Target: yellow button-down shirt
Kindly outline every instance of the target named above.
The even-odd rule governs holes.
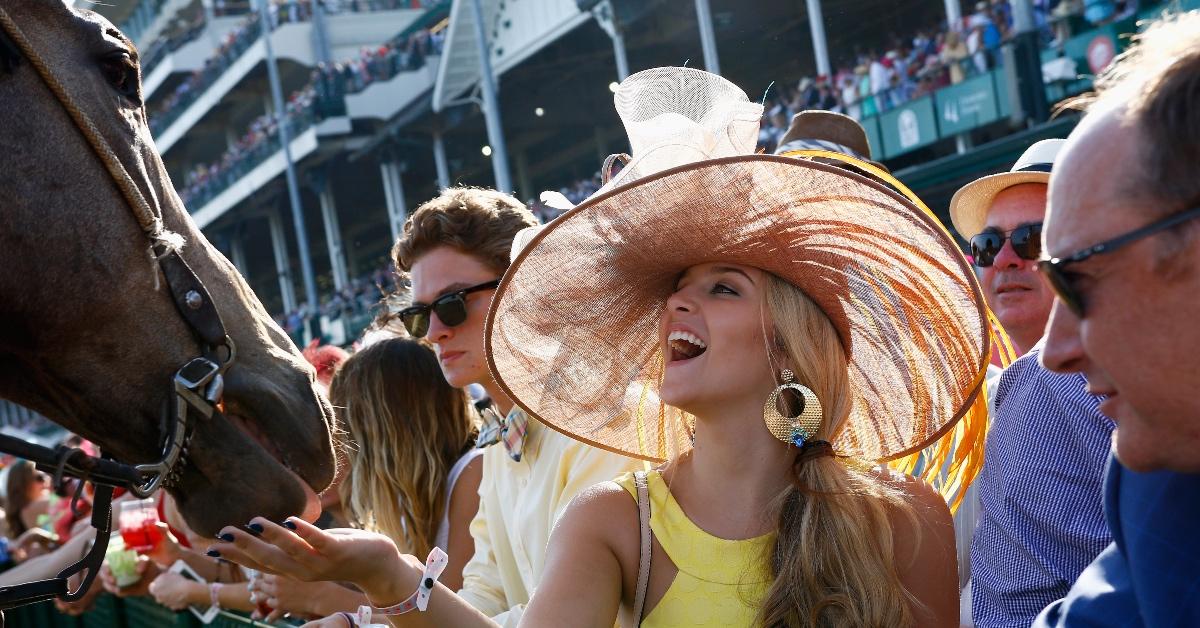
[[[483,475],[479,488],[480,500],[478,513],[469,526],[475,545],[475,553],[464,569],[461,596],[473,606],[505,627],[516,626],[543,572],[549,537],[554,525],[572,499],[588,486],[613,479],[625,472],[642,468],[639,461],[583,444],[547,427],[531,417],[528,424],[522,462],[513,462],[503,445],[488,447],[483,456]]]

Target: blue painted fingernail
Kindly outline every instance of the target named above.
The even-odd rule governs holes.
[[[261,524],[255,523],[251,523],[246,526],[249,531],[256,536],[261,535],[265,528]]]
[[[210,557],[218,558],[222,555],[216,550],[210,550],[206,552],[206,555]]]
[[[296,524],[290,520],[287,520],[282,523],[282,525],[292,531],[298,530]]]
[[[236,537],[230,533],[222,533],[218,538],[223,541],[228,542],[234,542]]]

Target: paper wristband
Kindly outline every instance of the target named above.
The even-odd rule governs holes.
[[[438,579],[448,564],[448,556],[441,548],[434,547],[428,556],[422,578],[416,591],[408,598],[399,604],[384,608],[373,608],[369,606],[361,606],[358,611],[357,618],[361,625],[366,625],[370,623],[372,614],[391,616],[407,613],[415,609],[423,612],[427,609],[432,591]]]

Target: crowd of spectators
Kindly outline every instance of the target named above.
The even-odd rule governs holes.
[[[150,129],[156,136],[172,123],[214,82],[226,71],[241,54],[255,42],[261,33],[260,21],[252,15],[227,33],[224,37],[215,54],[207,60],[202,68],[194,72],[185,80],[157,107],[150,114]]]
[[[444,29],[434,32],[426,28],[376,47],[363,49],[359,57],[350,61],[319,65],[312,73],[309,83],[288,98],[285,118],[293,134],[304,131],[313,124],[332,116],[345,114],[345,95],[360,92],[375,82],[387,80],[402,72],[420,69],[428,56],[440,53],[444,37]],[[242,136],[215,162],[195,165],[185,176],[180,195],[186,205],[200,207],[275,152],[281,148],[277,125],[272,114],[266,113],[253,121]]]
[[[919,30],[910,38],[895,37],[885,48],[864,51],[842,61],[831,76],[803,77],[795,86],[785,85],[769,96],[759,139],[760,147],[772,151],[785,132],[792,116],[805,109],[824,109],[844,113],[860,120],[877,115],[999,66],[1002,62],[1001,46],[1014,35],[1013,10],[1008,0],[990,0],[977,2],[973,12],[964,16],[959,28],[951,29],[945,24]],[[1082,17],[1088,24],[1097,25],[1121,19],[1135,13],[1137,0],[1119,2],[1088,0],[1034,0],[1034,16],[1042,44],[1059,47],[1069,37],[1071,18]]]
[[[351,60],[329,64],[322,63],[313,71],[312,80],[319,92],[333,99],[340,99],[343,95],[361,92],[373,83],[388,80],[401,73],[419,69],[424,66],[426,57],[440,55],[444,42],[445,30],[421,29],[413,33],[386,42],[377,47],[363,48],[359,56]]]
[[[413,8],[418,9],[432,6],[443,0],[319,0],[322,7],[327,13],[352,12],[364,12]],[[213,14],[218,17],[242,15],[250,12],[253,8],[252,0],[213,0]],[[274,4],[288,11],[300,11],[311,13],[312,0],[273,0]]]
[[[321,89],[330,88],[332,93],[356,93],[375,80],[385,80],[401,72],[421,67],[426,57],[440,52],[444,33],[422,29],[387,42],[377,48],[364,49],[358,59],[319,70],[324,76]],[[150,129],[156,134],[167,128],[221,76],[261,35],[261,26],[257,14],[253,13],[225,35],[215,54],[206,61],[204,67],[196,71],[184,81],[151,113]],[[272,30],[282,24],[305,22],[312,18],[311,0],[283,0],[270,3],[270,22]],[[437,3],[412,0],[333,1],[323,2],[324,9],[330,13],[349,11],[369,11],[417,7]],[[175,47],[181,46],[204,27],[200,25],[176,40]],[[163,55],[171,44],[166,43],[161,53],[156,48],[155,55]]]
[[[331,321],[375,315],[377,307],[386,296],[397,292],[396,278],[389,265],[381,265],[369,273],[350,280],[349,285],[340,291],[335,291],[321,302],[316,313],[316,317],[325,317]],[[301,304],[298,308],[278,316],[275,320],[290,336],[302,329],[306,320],[313,316],[307,304]]]
[[[198,207],[203,205],[282,147],[279,135],[279,127],[273,114],[266,113],[254,120],[244,134],[226,150],[219,160],[195,166],[185,174],[180,196],[186,206]],[[324,118],[324,114],[335,108],[339,104],[321,101],[311,84],[289,96],[284,120],[293,136],[307,129],[313,124]]]

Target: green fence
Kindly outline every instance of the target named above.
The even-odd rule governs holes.
[[[72,617],[58,613],[51,601],[4,611],[6,628],[200,628],[204,626],[191,612],[176,613],[147,598],[119,598],[105,594],[98,597],[92,610],[78,617]],[[293,628],[293,624],[282,623],[272,624],[250,620],[246,615],[223,611],[212,623],[208,624],[208,628],[246,628],[253,626],[268,628]]]
[[[867,133],[874,159],[888,159],[973,130],[1011,116],[1011,106],[1005,69],[996,69],[938,90],[931,95],[911,101],[881,114],[864,119],[862,123]],[[1086,31],[1066,40],[1060,48],[1043,50],[1042,55],[1043,64],[1064,56],[1074,62],[1075,76],[1068,80],[1056,81],[1045,85],[1048,100],[1053,103],[1089,90],[1095,73],[1104,67],[1129,44],[1129,36],[1138,29],[1138,20],[1132,18]],[[1200,0],[1186,0],[1185,4],[1200,4]]]

